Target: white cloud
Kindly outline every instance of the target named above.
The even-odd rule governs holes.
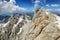
[[[8,2],[15,2],[15,0],[11,0]]]
[[[50,5],[48,4],[45,5],[48,7],[50,7]]]
[[[52,7],[59,7],[60,5],[58,4],[51,4]]]
[[[47,7],[59,7],[60,5],[58,4],[46,4]]]
[[[13,0],[8,1],[13,4],[16,3],[16,2],[17,1]]]
[[[47,9],[47,11],[52,11],[52,9]]]
[[[40,0],[35,0],[34,4],[35,2],[34,7],[35,8],[36,8],[40,2]]]
[[[27,11],[27,9],[20,7],[14,4],[16,3],[15,0],[10,0],[9,2],[5,1],[0,1],[0,13],[18,13]]]
[[[38,8],[36,7],[40,5],[40,3],[45,3],[47,1],[45,0],[35,0],[34,4],[35,2],[34,7],[34,8]]]
[[[60,12],[60,9],[56,9],[55,11]]]
[[[40,1],[38,0],[36,0],[35,3],[40,3]]]

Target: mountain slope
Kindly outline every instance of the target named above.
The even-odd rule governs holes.
[[[50,12],[49,12],[42,8],[38,9],[37,9],[32,19],[31,18],[30,16],[25,15],[17,17],[18,16],[13,16],[13,15],[9,18],[8,22],[1,27],[0,28],[0,37],[1,35],[0,39],[3,40],[60,40],[60,17]]]

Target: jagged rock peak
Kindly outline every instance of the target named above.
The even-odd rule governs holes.
[[[43,8],[39,8],[35,10],[36,14],[38,11],[43,12],[47,10]]]
[[[47,11],[42,8],[38,9],[37,8],[38,12],[37,10],[33,17],[33,20],[32,20],[35,24],[35,31],[34,36],[34,40],[58,40],[59,37],[60,39],[60,28],[59,30],[60,26],[57,25],[60,25],[60,22],[59,24],[60,20],[60,18],[59,20],[60,16],[59,18],[58,16],[52,13]],[[58,20],[59,22],[57,22]]]
[[[1,27],[0,30],[0,40],[60,40],[60,17],[48,11],[45,10],[47,9],[41,8],[40,8],[35,11],[37,12],[35,12],[33,17],[31,21],[31,18],[29,16],[25,15],[19,16],[20,17],[14,16],[12,15],[7,23],[3,25],[5,27]]]

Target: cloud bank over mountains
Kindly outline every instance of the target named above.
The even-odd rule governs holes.
[[[16,4],[15,6],[16,2],[15,0],[11,0],[8,2],[4,0],[2,1],[0,1],[0,14],[11,13],[17,13],[26,12],[28,10],[26,9],[21,7],[17,5]]]
[[[48,7],[59,7],[60,5],[58,4],[49,4],[51,5],[47,4],[45,5]]]
[[[60,4],[46,4],[47,10],[50,11],[60,11]]]

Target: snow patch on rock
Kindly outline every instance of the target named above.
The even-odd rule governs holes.
[[[56,17],[57,21],[54,23],[57,23],[58,28],[60,29],[60,17],[58,16]]]

